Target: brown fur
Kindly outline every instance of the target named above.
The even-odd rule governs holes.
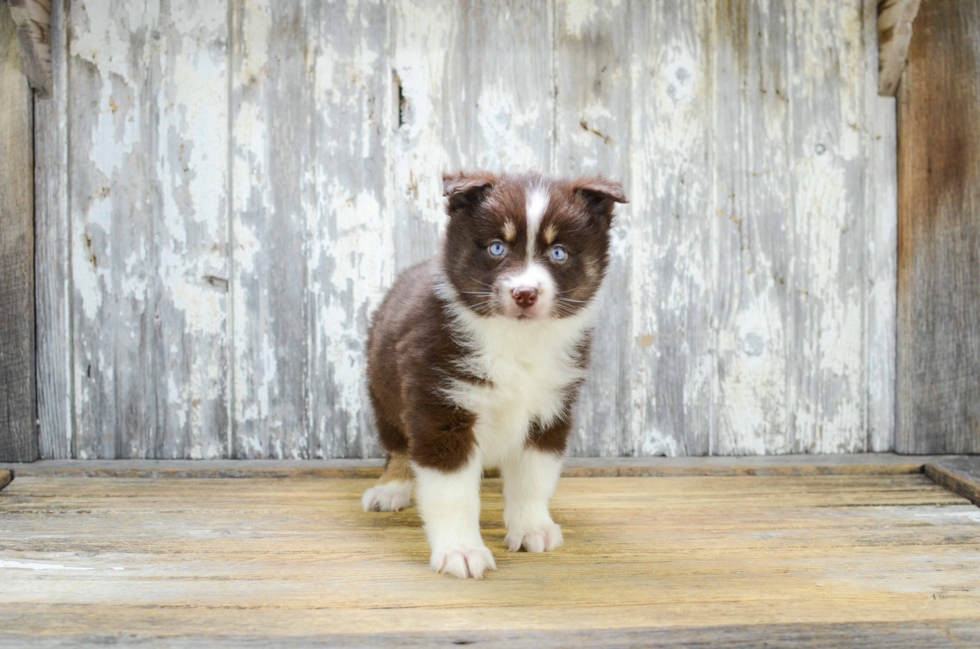
[[[395,451],[388,454],[385,464],[383,474],[376,484],[381,485],[394,481],[403,482],[412,481],[414,476],[407,453]]]

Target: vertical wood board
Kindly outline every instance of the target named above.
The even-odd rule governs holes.
[[[315,149],[312,155],[314,204],[307,216],[309,243],[307,339],[310,345],[308,417],[311,425],[310,455],[316,457],[365,457],[379,454],[365,381],[367,352],[366,341],[370,321],[395,275],[392,252],[400,227],[388,205],[388,144],[392,126],[392,82],[388,9],[384,1],[350,1],[318,6],[307,19],[316,27],[309,46],[315,52],[312,113]]]
[[[561,0],[555,4],[555,116],[554,173],[570,177],[599,174],[621,181],[631,198],[630,154],[631,150],[631,95],[627,90],[631,82],[630,39],[630,8],[610,5],[588,6],[569,0]],[[602,325],[595,332],[592,350],[591,375],[583,388],[574,414],[575,425],[569,453],[588,456],[617,456],[634,450],[631,417],[631,357],[644,349],[640,340],[632,334],[630,310],[621,306],[631,303],[631,253],[629,228],[631,204],[617,206],[611,236],[610,262],[603,288],[599,295]]]
[[[790,86],[792,81],[790,67],[792,6],[779,0],[758,3],[736,0],[717,3],[714,20],[717,42],[715,53],[714,167],[714,204],[709,215],[715,246],[713,325],[717,328],[715,353],[717,365],[714,389],[715,426],[711,451],[720,455],[792,452],[794,428],[792,408],[796,379],[792,362],[795,313],[793,306],[793,272],[794,254]]]
[[[909,66],[899,88],[898,137],[899,196],[897,410],[896,451],[907,453],[980,453],[980,76],[980,2],[937,1],[922,3],[910,49]]]
[[[313,78],[315,57],[309,37],[318,27],[307,15],[311,7],[303,0],[284,2],[233,2],[231,87],[232,267],[234,401],[232,411],[234,456],[244,458],[296,458],[309,456],[310,435],[308,378],[310,367],[308,330],[309,295],[308,223],[312,223],[315,208],[314,177],[315,144]]]
[[[707,455],[712,421],[711,386],[714,373],[712,320],[711,233],[708,218],[711,188],[713,81],[711,3],[651,3],[639,1],[629,3],[632,62],[630,72],[630,208],[623,225],[630,234],[631,339],[635,341],[630,388],[631,425],[628,455]]]
[[[35,200],[35,279],[39,453],[42,459],[67,459],[72,457],[73,422],[72,417],[72,341],[74,333],[71,323],[70,215],[68,178],[68,65],[65,2],[57,1],[51,6],[52,98],[35,102],[35,123],[34,142],[35,164],[34,190]]]
[[[218,3],[135,3],[119,0],[105,3],[73,2],[69,9],[70,50],[69,143],[74,350],[75,457],[214,458],[226,454],[227,402],[226,302],[229,278],[226,215],[227,87],[226,83],[227,35],[225,6]]]
[[[32,92],[24,75],[15,26],[8,7],[0,5],[0,461],[34,461],[37,457],[35,379],[33,189],[33,103]]]
[[[866,46],[876,42],[878,27],[875,19],[877,8],[873,2],[865,1],[864,9],[866,72],[865,76],[866,124],[865,142],[867,151],[864,196],[866,225],[865,236],[867,261],[864,292],[866,304],[865,329],[867,392],[867,452],[881,452],[895,449],[896,315],[898,182],[897,169],[896,104],[895,99],[878,96],[873,71],[878,58],[874,48]]]

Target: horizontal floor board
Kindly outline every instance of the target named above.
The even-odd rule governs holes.
[[[950,456],[912,456],[889,453],[865,453],[861,454],[749,456],[739,457],[697,457],[569,458],[565,463],[564,475],[571,477],[626,476],[658,477],[700,475],[712,476],[763,475],[845,475],[859,473],[884,474],[921,473],[926,463]],[[44,460],[27,464],[0,464],[0,470],[9,469],[22,476],[45,475],[65,475],[167,478],[288,478],[307,477],[330,478],[376,478],[380,473],[383,460],[342,460]]]
[[[482,533],[500,568],[479,582],[458,581],[428,572],[424,534],[415,508],[393,513],[362,513],[359,499],[370,478],[328,478],[305,472],[291,481],[265,475],[248,479],[149,479],[145,477],[86,477],[70,471],[19,475],[0,497],[0,628],[52,645],[75,638],[156,639],[197,647],[209,640],[264,646],[316,640],[382,642],[386,633],[419,632],[473,634],[474,642],[487,642],[489,632],[536,633],[601,632],[611,646],[647,632],[668,643],[757,629],[759,625],[816,625],[832,637],[855,625],[886,637],[895,620],[916,621],[915,638],[929,638],[937,628],[972,628],[980,619],[980,509],[917,472],[667,477],[563,478],[552,502],[553,517],[564,527],[566,546],[546,555],[504,552],[500,479],[484,480]],[[787,638],[815,637],[787,630]]]

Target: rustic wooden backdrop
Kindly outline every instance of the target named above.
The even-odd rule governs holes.
[[[580,405],[572,452],[585,456],[885,451],[894,447],[896,186],[895,100],[878,98],[874,0],[702,0],[538,1],[70,0],[56,4],[53,21],[54,99],[37,103],[37,292],[40,449],[46,458],[362,457],[378,454],[363,380],[365,334],[370,315],[399,270],[434,253],[443,221],[440,174],[445,168],[538,169],[564,174],[601,172],[624,180],[631,203],[620,209],[592,374]]]

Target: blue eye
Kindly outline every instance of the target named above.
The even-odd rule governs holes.
[[[505,254],[505,248],[503,244],[499,242],[493,242],[488,249],[491,255],[499,257]]]
[[[566,260],[568,255],[566,251],[561,246],[557,246],[552,249],[551,253],[551,257],[553,260],[561,262]]]

